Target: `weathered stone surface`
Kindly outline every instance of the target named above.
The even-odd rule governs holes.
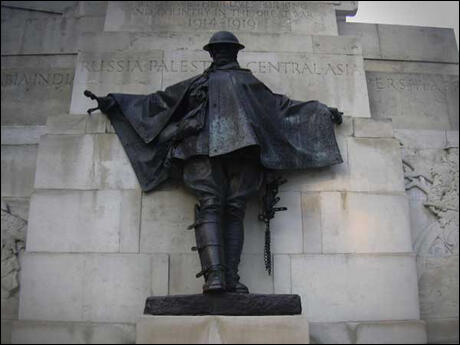
[[[46,127],[47,129],[47,134],[84,134],[86,129],[86,124],[88,115],[84,115],[64,116],[58,114],[54,115],[50,115],[47,119]]]
[[[268,4],[256,2],[239,2],[227,3],[223,1],[209,3],[198,3],[187,1],[145,3],[138,1],[109,2],[104,31],[141,31],[145,32],[158,31],[177,31],[181,32],[200,31],[214,31],[225,30],[235,32],[254,32],[267,33],[292,32],[308,34],[337,35],[337,29],[334,2],[303,3],[295,2],[275,2]]]
[[[458,52],[453,29],[428,27],[407,26],[395,25],[387,25],[379,24],[377,27],[381,52],[381,58],[385,59],[408,60],[433,61],[439,62],[458,63]]]
[[[136,190],[71,191],[62,190],[60,191],[42,191],[34,193],[31,199],[29,226],[27,244],[27,251],[62,252],[138,252],[139,244],[140,191]]]
[[[458,97],[458,76],[415,73],[399,73],[371,72],[366,72],[371,112],[376,119],[392,118],[395,128],[426,129],[451,129],[451,117],[458,117],[458,107],[455,115],[451,114],[454,110]],[[452,94],[457,93],[457,98]]]
[[[1,344],[11,344],[11,325],[12,321],[8,320],[3,320],[3,318],[2,317],[1,324]]]
[[[365,71],[368,72],[400,73],[423,74],[432,74],[447,75],[458,76],[459,72],[457,64],[446,64],[430,62],[410,61],[384,60],[365,59],[364,63]]]
[[[398,140],[389,138],[381,138],[377,139],[371,138],[348,138],[348,158],[350,173],[350,178],[347,190],[353,191],[372,192],[400,192],[404,191],[404,184],[402,170],[401,155]]]
[[[189,254],[170,254],[169,292],[170,295],[193,294],[202,293],[202,286],[204,283],[203,277],[199,279],[195,278],[195,274],[201,271],[201,267],[199,258],[197,254],[193,253]]]
[[[339,35],[344,36],[353,36],[358,37],[361,43],[362,49],[362,53],[364,57],[369,59],[376,58],[380,58],[380,48],[378,38],[377,28],[377,24],[357,23],[348,23],[344,21],[342,22],[338,22],[338,29]]]
[[[44,125],[49,114],[60,114],[68,112],[70,103],[72,86],[74,78],[75,56],[71,55],[47,55],[43,56],[2,56],[1,61],[2,65],[1,78],[1,125]]]
[[[218,315],[251,316],[288,315],[294,315],[301,314],[301,301],[298,295],[275,294],[271,295],[255,294],[221,293],[213,294],[178,295],[168,296],[155,296],[147,298],[144,311],[144,314],[155,315]]]
[[[82,317],[83,293],[82,279],[84,272],[84,263],[83,256],[78,255],[58,254],[34,254],[26,253],[22,259],[19,319],[69,321],[80,321]],[[86,280],[86,284],[90,283]]]
[[[300,315],[278,316],[155,316],[143,316],[136,325],[137,333],[136,343],[162,344],[167,343],[206,343],[222,344],[235,343],[250,344],[254,343],[309,344],[309,329],[307,319]],[[182,330],[177,333],[177,329]]]
[[[37,145],[1,145],[1,193],[2,197],[29,197],[33,190],[35,170],[38,149]]]
[[[151,257],[146,255],[94,255],[85,257],[85,270],[82,279],[89,283],[84,285],[83,290],[84,301],[82,307],[82,320],[106,322],[136,322],[142,312],[142,307],[144,299],[151,294],[152,283],[153,279],[159,279],[151,276]]]
[[[140,251],[144,253],[191,253],[191,246],[195,246],[195,239],[194,230],[187,230],[187,227],[194,222],[194,208],[195,198],[188,192],[181,188],[177,188],[173,190],[158,191],[142,195],[142,213],[140,237]]]
[[[110,123],[110,121],[105,114],[91,114],[91,116],[87,116],[86,121],[86,126],[85,133],[93,134],[100,133],[109,133],[108,129],[107,128]],[[71,115],[69,117],[73,116],[75,115]]]
[[[437,62],[458,63],[458,51],[453,29],[428,27],[393,25],[354,23],[338,22],[338,30],[340,35],[358,36],[361,40],[363,48],[363,57],[371,59],[405,60],[414,61],[430,61]]]
[[[335,254],[333,255],[296,255],[291,257],[292,273],[292,292],[301,295],[303,314],[312,322],[331,322],[351,320],[363,320],[419,319],[419,309],[417,291],[417,280],[415,262],[415,257],[411,255],[347,255]]]
[[[369,323],[362,323],[357,326],[356,331],[356,344],[362,344],[427,344],[427,339],[425,325],[423,321],[395,321],[397,322],[387,321],[389,322]]]
[[[289,255],[273,255],[273,274],[274,288],[274,292],[278,294],[291,294],[291,264]]]
[[[423,319],[442,318],[458,318],[459,302],[459,259],[458,255],[452,255],[445,257],[440,257],[420,256],[417,258],[419,271],[419,283],[420,305],[421,316]]]
[[[104,16],[106,15],[107,7],[107,1],[78,1],[77,10],[76,14],[79,16]]]
[[[2,1],[2,6],[7,7],[11,7],[23,9],[30,9],[40,11],[50,12],[57,13],[63,13],[71,7],[76,5],[77,1],[42,1],[38,2],[32,1]],[[87,2],[86,0],[82,2]]]
[[[152,274],[151,272],[152,280],[152,292],[154,296],[168,295],[169,291],[169,254],[156,254],[152,259]]]
[[[135,173],[118,138],[113,134],[102,134],[94,135],[89,134],[85,135],[47,135],[42,137],[40,142],[35,180],[35,188],[48,189],[139,189],[140,187]],[[85,124],[81,124],[82,129]]]
[[[159,50],[149,50],[144,47],[142,50],[134,51],[115,51],[93,52],[95,51],[79,52],[75,72],[75,78],[70,109],[70,113],[75,114],[82,114],[86,113],[87,109],[95,107],[94,101],[91,100],[83,95],[83,91],[87,89],[91,90],[94,94],[104,96],[109,93],[121,93],[144,94],[151,93],[161,88],[162,73],[157,71],[156,64],[163,59],[163,52]]]
[[[321,213],[322,209],[321,200],[321,193],[302,193],[302,211],[303,233],[303,251],[306,253],[322,253],[322,243],[321,220]]]
[[[11,335],[12,343],[17,344],[35,344],[40,343],[45,344],[99,344],[103,343],[120,344],[130,344],[135,342],[136,330],[134,324],[110,323],[103,323],[63,322],[39,321],[29,321],[21,320],[12,322],[11,329]]]
[[[39,144],[40,136],[46,134],[46,126],[1,126],[1,145],[30,145]]]
[[[70,254],[26,253],[22,260],[19,320],[79,321],[135,323],[142,313],[145,299],[152,294],[152,279],[151,260],[155,260],[155,256],[136,254]]]
[[[446,147],[446,136],[445,131],[441,130],[422,130],[400,129],[395,129],[394,133],[396,138],[401,142],[401,144],[404,148],[423,149],[442,149]]]
[[[317,54],[333,54],[356,55],[362,55],[361,44],[359,39],[352,37],[344,39],[343,37],[339,38],[335,36],[316,36],[312,36],[313,52]]]
[[[372,119],[362,119],[357,118],[353,119],[354,131],[354,137],[394,137],[393,127],[391,119],[376,120]]]
[[[428,344],[446,344],[450,343],[454,344],[459,342],[459,319],[457,318],[455,319],[429,319],[425,320],[427,329],[428,339]]]
[[[30,54],[49,54],[76,53],[75,43],[77,38],[76,18],[72,16],[70,12],[66,14],[35,11],[29,11],[21,9],[3,7],[4,3],[2,1],[2,16],[1,55],[7,55]],[[66,6],[72,6],[75,2],[69,2],[65,5],[63,1],[51,2],[48,3],[60,4]],[[28,3],[36,3],[35,6],[41,6],[38,2],[30,1]]]
[[[79,39],[78,42],[80,42],[81,36],[81,34],[96,34],[102,32],[104,27],[105,15],[100,15],[102,16],[85,16],[78,18],[78,23],[77,21],[79,35]],[[85,1],[88,2],[92,3],[92,1]],[[106,4],[106,1],[102,1],[100,2],[105,2]]]
[[[320,217],[322,249],[322,253],[407,253],[412,251],[409,210],[408,201],[406,195],[393,195],[345,192],[323,192],[320,197],[321,203]]]
[[[309,322],[310,330],[310,342],[313,344],[353,344],[356,338],[355,331],[356,327],[356,323],[336,322]]]
[[[159,32],[140,33],[132,32],[107,32],[87,34],[83,34],[78,42],[80,51],[104,51],[131,50],[138,51],[143,49],[147,46],[153,49],[166,50],[186,50],[192,52],[202,51],[203,46],[209,41],[211,33],[194,31],[185,33],[169,32],[165,33]],[[258,33],[238,33],[238,39],[245,47],[244,52],[275,52],[308,53],[340,55],[361,55],[360,45],[354,37],[320,36],[291,33],[273,33],[269,35]],[[166,70],[170,67],[178,67],[182,73],[195,68],[190,62],[184,63],[179,61],[175,64],[165,64],[162,69]],[[194,64],[203,69],[203,60]],[[205,52],[206,61],[210,61],[208,54]]]
[[[170,254],[170,261],[169,286],[169,294],[173,295],[180,294],[191,294],[202,293],[202,286],[204,282],[203,278],[195,279],[195,274],[201,271],[201,267],[198,254],[193,253],[191,254]],[[274,293],[273,276],[269,276],[265,271],[263,254],[242,254],[239,269],[239,273],[241,280],[249,289],[250,293],[270,294]]]
[[[454,147],[458,148],[459,146],[459,132],[458,130],[456,131],[446,131],[447,142],[446,145],[448,147]]]
[[[314,322],[310,323],[310,338],[312,343],[321,344],[354,344],[377,343],[393,344],[416,343],[426,343],[426,331],[424,322],[417,320],[411,320],[407,321],[391,321],[369,322],[346,322],[320,323]]]

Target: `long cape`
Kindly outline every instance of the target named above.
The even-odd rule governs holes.
[[[263,166],[270,169],[298,169],[324,167],[343,162],[335,137],[334,124],[327,106],[317,101],[301,102],[272,92],[248,70],[238,68],[224,69],[220,72],[227,73],[228,82],[224,83],[223,90],[238,100],[240,107],[248,117],[255,134],[260,151],[260,160]],[[158,136],[168,124],[180,121],[185,114],[183,104],[190,86],[200,75],[168,87],[165,91],[159,91],[149,95],[108,94],[116,100],[118,107],[113,107],[108,114],[112,124],[131,162],[143,190],[148,192],[170,177],[172,141],[159,143]],[[218,100],[209,99],[209,104],[215,104]]]

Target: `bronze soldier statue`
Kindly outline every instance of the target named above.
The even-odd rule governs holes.
[[[125,149],[144,191],[153,190],[161,183],[179,171],[186,186],[197,196],[199,203],[195,209],[195,228],[196,246],[192,249],[198,251],[202,268],[197,277],[204,275],[203,292],[225,291],[241,293],[248,293],[248,288],[239,281],[238,268],[244,240],[243,222],[247,200],[252,194],[256,193],[266,180],[266,172],[275,170],[323,167],[342,162],[334,132],[334,122],[340,124],[342,120],[340,112],[317,101],[304,102],[292,100],[285,96],[273,93],[247,69],[241,68],[237,61],[237,53],[244,47],[233,33],[221,31],[214,34],[203,49],[209,52],[213,60],[212,65],[201,74],[149,95],[110,94],[105,97],[97,97],[89,91],[85,91],[85,95],[98,101],[98,108],[89,109],[89,113],[99,109],[108,116]]]

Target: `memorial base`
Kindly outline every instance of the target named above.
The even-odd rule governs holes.
[[[176,343],[199,344],[221,344],[225,343],[242,344],[261,344],[265,343],[278,344],[309,344],[309,327],[305,316],[299,315],[267,316],[225,316],[217,315],[195,316],[169,316],[145,315],[137,322],[136,333],[136,344],[171,344]]]

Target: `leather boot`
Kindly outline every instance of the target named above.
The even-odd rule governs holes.
[[[225,279],[225,273],[223,237],[221,224],[217,222],[207,222],[195,225],[195,234],[197,246],[192,248],[192,250],[198,250],[202,268],[202,271],[196,275],[197,278],[203,275],[205,279],[205,283],[203,286],[203,293],[218,291],[225,291],[226,284]]]
[[[225,249],[226,279],[226,289],[228,292],[245,293],[249,293],[248,287],[239,282],[240,277],[238,274],[238,268],[244,240],[244,231],[243,222],[240,220],[229,220],[227,218],[224,235]]]

